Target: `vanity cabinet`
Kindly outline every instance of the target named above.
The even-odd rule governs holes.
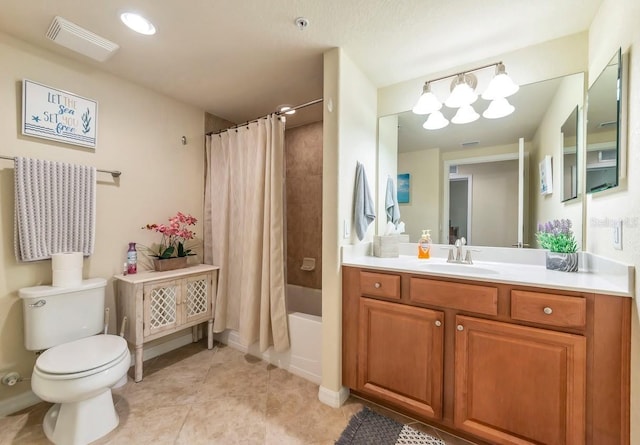
[[[583,336],[464,316],[456,316],[455,358],[454,421],[455,427],[497,444],[527,443],[544,444],[583,444],[585,440],[585,416],[586,340]]]
[[[629,444],[629,422],[630,298],[471,280],[343,266],[343,384],[354,393],[481,444],[509,444],[620,445]]]
[[[441,417],[442,402],[443,348],[443,312],[396,304],[369,298],[360,298],[359,334],[358,353],[361,365],[358,369],[358,388],[364,393],[370,394],[411,410],[426,417],[437,419]]]
[[[207,322],[208,348],[213,348],[212,326],[217,272],[218,267],[207,265],[197,265],[192,267],[164,272],[146,272],[130,275],[115,275],[117,281],[116,304],[118,315],[118,330],[121,330],[123,317],[128,317],[123,336],[135,347],[135,381],[140,382],[143,377],[143,344],[190,327],[193,328],[193,341],[198,341],[197,324]]]

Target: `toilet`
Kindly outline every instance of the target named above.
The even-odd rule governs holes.
[[[19,295],[22,299],[26,350],[43,351],[36,360],[31,382],[33,392],[43,400],[54,403],[45,415],[43,426],[45,434],[50,441],[58,445],[87,444],[104,436],[117,427],[119,420],[112,399],[111,388],[125,378],[131,363],[127,342],[119,336],[103,334],[106,279],[94,278],[82,281],[80,285],[71,287],[38,286],[20,289]]]

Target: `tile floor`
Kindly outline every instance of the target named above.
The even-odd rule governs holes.
[[[121,423],[117,429],[95,443],[102,445],[129,444],[140,445],[145,444],[162,445],[166,444],[187,445],[212,444],[327,445],[334,444],[352,416],[366,404],[376,410],[445,440],[448,445],[472,445],[465,441],[352,397],[339,409],[330,408],[317,400],[317,385],[224,345],[216,344],[213,350],[206,350],[206,343],[200,342],[189,345],[145,362],[144,380],[136,384],[131,380],[123,387],[112,392]],[[42,419],[50,404],[44,402],[13,415],[0,419],[0,444],[49,444],[42,431]]]

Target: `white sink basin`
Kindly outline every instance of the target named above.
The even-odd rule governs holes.
[[[448,273],[471,274],[496,274],[500,273],[497,270],[480,267],[480,266],[464,264],[452,263],[436,264],[432,264],[426,263],[423,268],[427,271],[431,271],[441,273]]]

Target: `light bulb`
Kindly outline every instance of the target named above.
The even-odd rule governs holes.
[[[474,109],[471,105],[464,105],[457,111],[456,115],[452,118],[451,122],[458,124],[464,124],[476,121],[480,116]]]
[[[435,130],[443,128],[447,126],[449,122],[440,111],[432,112],[423,125],[423,128],[429,130]]]
[[[482,116],[489,119],[495,119],[504,117],[509,115],[515,111],[515,107],[509,103],[507,99],[503,98],[495,98],[489,105],[487,109],[483,112]]]
[[[422,115],[429,114],[436,111],[440,110],[442,108],[442,104],[437,98],[431,91],[429,82],[425,82],[423,88],[423,92],[415,105],[412,110],[414,114]]]

